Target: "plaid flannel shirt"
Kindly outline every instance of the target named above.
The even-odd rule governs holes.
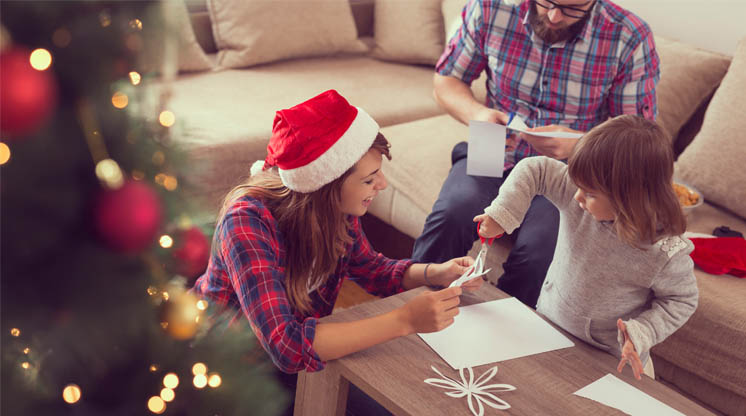
[[[324,364],[313,348],[317,319],[331,313],[344,278],[352,279],[370,293],[379,296],[388,296],[402,291],[401,281],[407,268],[412,264],[412,260],[391,260],[373,250],[364,234],[357,217],[350,217],[352,244],[341,259],[335,271],[323,285],[310,291],[313,313],[306,317],[290,305],[284,285],[285,247],[294,242],[285,240],[273,216],[260,200],[246,196],[236,201],[216,229],[212,253],[206,273],[198,279],[193,290],[219,308],[229,307],[241,310],[248,319],[255,334],[278,368],[284,372],[315,371],[323,369]]]
[[[487,106],[508,113],[513,111],[533,127],[553,124],[566,126],[579,131],[586,131],[611,117],[623,114],[637,114],[654,121],[657,111],[655,88],[660,76],[659,63],[652,34],[647,24],[635,15],[606,0],[598,0],[590,12],[589,20],[576,38],[554,44],[547,44],[535,34],[528,20],[530,1],[523,1],[518,7],[499,0],[469,0],[462,12],[462,25],[450,40],[436,66],[438,74],[456,77],[469,85],[486,69]],[[522,158],[539,154],[526,141],[520,141],[515,150],[515,163]],[[506,169],[513,166],[506,163]]]

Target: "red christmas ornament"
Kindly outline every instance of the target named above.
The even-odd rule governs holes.
[[[41,124],[51,113],[55,105],[57,93],[56,80],[49,69],[41,71],[34,69],[31,65],[29,59],[31,52],[23,48],[15,47],[0,54],[0,109],[0,131],[11,138],[20,136],[30,133],[39,128]]]
[[[186,230],[180,231],[177,235],[175,241],[176,245],[172,253],[175,267],[177,273],[191,280],[200,276],[206,269],[208,263],[210,251],[210,245],[206,237],[199,227],[194,226]]]
[[[161,203],[155,191],[145,183],[134,181],[128,181],[120,189],[104,191],[97,199],[94,212],[96,229],[103,240],[109,247],[121,252],[137,252],[143,250],[153,242],[161,222],[162,212]]]

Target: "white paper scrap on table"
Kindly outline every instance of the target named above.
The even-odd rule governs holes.
[[[500,124],[473,120],[469,122],[469,131],[467,159],[467,174],[475,176],[502,177],[504,168],[505,158],[506,127]]]
[[[611,374],[607,374],[599,379],[575,392],[574,394],[583,397],[599,402],[607,406],[615,408],[627,414],[634,416],[640,415],[641,416],[653,415],[660,416],[684,416],[684,414],[674,409],[625,382]]]
[[[582,137],[583,133],[562,132],[561,131],[555,132],[532,132],[528,131],[529,127],[525,123],[519,116],[515,116],[508,125],[507,127],[512,130],[535,136],[546,137],[550,137],[572,139],[578,139]]]
[[[508,298],[462,307],[452,325],[438,332],[418,334],[424,341],[454,369],[468,368],[574,346],[573,342],[545,321],[533,311],[515,298]]]

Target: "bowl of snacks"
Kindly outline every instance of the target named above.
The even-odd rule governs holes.
[[[674,181],[673,186],[675,192],[682,207],[684,214],[688,216],[695,208],[700,206],[703,204],[704,200],[702,193],[692,186],[686,183],[679,181]]]

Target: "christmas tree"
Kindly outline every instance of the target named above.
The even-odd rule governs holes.
[[[0,173],[2,260],[1,298],[2,348],[2,415],[109,415],[158,414],[187,415],[277,414],[289,400],[274,381],[272,366],[243,318],[229,325],[228,318],[208,313],[210,305],[187,291],[208,262],[210,224],[185,179],[192,168],[184,151],[173,144],[178,122],[168,108],[168,94],[161,95],[153,109],[144,104],[148,95],[147,80],[168,77],[168,62],[153,63],[154,55],[167,60],[173,53],[150,54],[151,61],[142,58],[151,43],[168,43],[169,32],[156,37],[143,35],[162,26],[161,4],[148,2],[3,1],[0,5],[2,27],[0,65]]]

